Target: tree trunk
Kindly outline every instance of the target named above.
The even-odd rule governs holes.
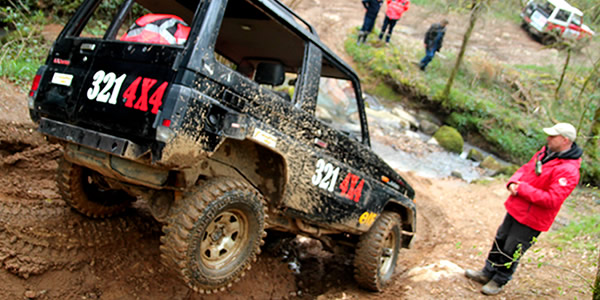
[[[567,56],[564,64],[563,69],[559,82],[555,91],[554,97],[558,102],[558,96],[560,89],[562,86],[567,69],[570,61],[572,48],[571,45],[568,45],[567,48]]]
[[[453,69],[448,80],[442,95],[443,99],[448,99],[452,86],[461,64],[467,47],[467,45],[473,30],[476,22],[480,14],[484,7],[484,3],[490,0],[472,0],[474,1],[470,16],[469,23],[466,31],[463,37],[463,41]]]
[[[593,293],[593,300],[600,300],[600,253],[599,255],[597,267],[597,271],[595,283]]]
[[[598,68],[600,67],[600,58],[598,58],[598,59],[594,65],[593,68],[590,73],[585,80],[583,85],[578,94],[577,99],[583,99],[581,98],[587,86],[592,79],[593,78],[597,78],[595,77],[598,72]],[[586,104],[585,107],[583,107],[579,122],[577,126],[577,132],[581,132],[582,127],[583,125],[583,121],[589,107],[591,107],[591,104],[594,99],[594,97],[589,97],[589,99]],[[596,115],[599,114],[597,110]],[[592,127],[592,132],[593,130],[593,125]]]

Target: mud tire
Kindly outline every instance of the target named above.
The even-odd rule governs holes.
[[[161,237],[161,257],[164,264],[176,272],[192,290],[202,293],[213,293],[224,290],[242,277],[260,252],[260,247],[266,234],[264,230],[265,210],[262,197],[254,188],[240,181],[226,178],[218,178],[207,181],[186,194],[180,202],[175,202],[167,221],[163,228],[164,236]]]
[[[62,158],[59,163],[56,182],[59,192],[66,203],[79,212],[91,218],[105,218],[120,213],[127,209],[136,198],[128,194],[124,190],[106,189],[102,188],[92,180],[92,175],[94,171],[72,163]]]
[[[367,233],[361,235],[356,249],[354,261],[354,271],[355,279],[361,287],[374,291],[381,291],[390,283],[395,270],[398,259],[400,247],[402,246],[401,218],[397,213],[389,212],[384,212],[379,219],[378,218]]]

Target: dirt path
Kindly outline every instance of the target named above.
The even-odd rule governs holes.
[[[462,277],[463,268],[480,266],[495,230],[504,215],[502,204],[507,194],[502,181],[481,185],[471,185],[456,179],[435,180],[404,174],[418,193],[418,233],[409,250],[403,250],[396,281],[384,293],[374,294],[357,289],[352,277],[352,255],[334,254],[323,251],[318,243],[310,240],[284,244],[268,243],[251,271],[225,295],[201,296],[192,293],[161,265],[159,252],[160,224],[153,220],[144,205],[137,205],[121,216],[102,220],[92,220],[70,210],[57,193],[54,176],[61,150],[58,146],[47,142],[35,132],[32,123],[0,123],[0,239],[0,281],[5,283],[0,290],[0,299],[21,299],[25,296],[37,299],[249,299],[276,299],[291,298],[314,299],[436,299],[483,298],[476,285]],[[555,288],[566,278],[575,283],[564,298],[582,297],[580,283],[567,272],[559,270],[560,278],[547,275],[548,268],[537,268],[532,264],[524,264],[502,298],[514,299],[535,297],[562,298]],[[297,252],[301,273],[295,276],[281,257],[286,252]]]
[[[410,249],[403,251],[396,281],[384,293],[374,294],[358,289],[352,278],[351,256],[324,252],[315,241],[297,241],[287,244],[267,244],[251,271],[226,294],[203,296],[194,294],[160,264],[159,241],[160,225],[152,219],[143,205],[137,205],[121,216],[104,220],[91,220],[71,211],[59,197],[53,178],[61,152],[58,146],[47,142],[37,133],[27,114],[26,96],[7,84],[0,85],[0,216],[0,299],[292,299],[483,299],[478,286],[462,277],[463,267],[480,267],[497,226],[504,216],[503,201],[507,195],[503,181],[493,182],[486,185],[470,185],[456,179],[431,180],[404,173],[417,192],[418,218],[418,232]],[[578,266],[580,260],[576,253],[564,253],[565,261],[542,241],[536,246],[542,251],[530,257],[558,257],[552,266],[537,267],[535,263],[523,263],[515,278],[497,299],[560,298],[569,299],[586,297],[585,287],[581,280],[561,266],[571,266],[585,275],[593,273],[588,266]],[[351,27],[360,26],[363,11],[359,1],[304,0],[297,10],[316,26],[324,41],[344,58],[343,40]],[[550,60],[556,54],[551,50],[543,50],[511,23],[496,27],[515,28],[493,37],[479,30],[473,39],[476,46],[497,59],[507,61],[520,48]],[[417,45],[427,26],[441,17],[413,5],[401,22],[394,36],[394,43],[409,39]],[[285,251],[298,253],[301,273],[295,276],[280,257]],[[463,29],[450,26],[446,47],[456,48]],[[452,24],[461,24],[461,18],[450,16]],[[524,64],[528,61],[527,55],[521,55]]]

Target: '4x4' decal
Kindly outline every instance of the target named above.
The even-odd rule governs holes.
[[[168,86],[168,82],[163,82],[154,92],[150,97],[148,97],[149,92],[158,81],[155,79],[138,76],[127,88],[121,96],[126,100],[124,106],[145,112],[148,111],[148,105],[152,105],[151,113],[156,114],[162,103],[162,99]],[[94,74],[93,78],[92,87],[88,88],[87,95],[88,99],[103,103],[107,103],[113,105],[117,103],[117,98],[120,93],[122,85],[126,78],[126,74],[123,74],[118,77],[115,73],[111,72],[107,73],[105,71],[99,70]],[[137,92],[141,82],[141,92],[138,99]]]
[[[317,161],[315,173],[312,177],[312,184],[333,193],[339,175],[340,169],[339,167],[335,168],[331,163],[327,163],[322,158]],[[341,183],[339,184],[340,194],[344,197],[355,202],[359,202],[361,197],[364,184],[364,179],[362,179],[358,176],[349,172]]]

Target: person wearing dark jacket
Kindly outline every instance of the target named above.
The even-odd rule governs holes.
[[[519,260],[541,232],[549,230],[563,203],[577,185],[580,177],[579,170],[583,151],[574,141],[576,137],[576,130],[570,123],[558,123],[552,127],[542,129],[548,135],[547,144],[533,156],[529,162],[520,167],[508,181],[507,188],[511,194],[505,202],[506,214],[503,222],[498,229],[495,239],[483,269],[478,271],[466,269],[465,273],[466,277],[483,284],[482,293],[489,295],[494,295],[502,291],[503,287],[512,277],[517,267]]]
[[[362,0],[362,3],[366,10],[364,19],[363,24],[358,34],[358,38],[357,43],[359,45],[366,42],[367,37],[371,32],[373,28],[376,18],[382,4],[383,0]]]
[[[438,23],[434,23],[426,32],[424,40],[426,53],[425,57],[421,60],[419,65],[420,69],[424,71],[426,67],[433,58],[436,52],[438,52],[442,47],[442,45],[447,26],[449,22],[445,19]]]

